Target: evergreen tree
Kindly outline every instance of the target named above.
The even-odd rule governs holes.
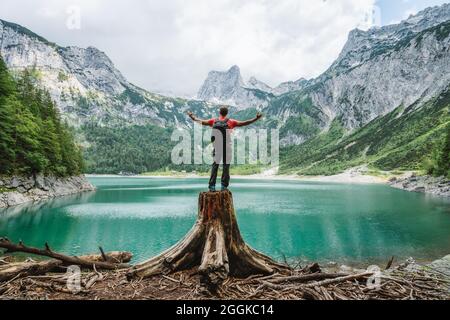
[[[15,113],[14,104],[10,101],[15,92],[15,85],[7,70],[6,66],[0,57],[0,174],[8,173],[12,170],[15,157],[14,143],[13,133],[14,135],[14,117]]]
[[[0,56],[0,174],[33,174],[37,173],[54,174],[62,176],[80,174],[84,168],[82,150],[74,143],[74,137],[68,126],[62,123],[58,110],[48,92],[36,86],[36,76],[38,72],[36,68],[24,70],[16,82],[8,72],[6,66]]]
[[[8,98],[0,103],[0,174],[5,173],[9,173],[13,168],[15,157],[15,142],[13,138],[15,124],[14,123],[14,112],[15,114],[14,106]]]
[[[17,82],[17,86],[18,96],[19,100],[23,103],[32,114],[36,116],[41,116],[40,108],[39,104],[41,103],[40,99],[37,95],[37,90],[35,86],[31,70],[25,69],[21,74]]]
[[[449,177],[450,179],[450,125],[448,125],[447,128],[447,134],[445,139],[444,144],[438,159],[437,166],[437,174],[440,175],[445,175]]]
[[[60,134],[60,140],[61,148],[62,160],[64,164],[64,172],[60,172],[60,174],[67,175],[74,175],[80,173],[80,166],[78,162],[77,147],[73,141],[74,139],[71,133],[66,126],[62,126]]]
[[[45,171],[50,172],[54,171],[59,174],[64,175],[65,173],[64,166],[62,162],[61,148],[58,133],[56,127],[54,123],[51,119],[43,120],[40,126],[40,144],[41,142],[43,152],[46,157],[46,162]]]
[[[19,173],[24,174],[28,173],[35,174],[43,171],[48,164],[48,161],[43,152],[42,144],[40,142],[40,136],[41,132],[40,127],[40,123],[36,117],[25,107],[17,100],[15,100],[16,108],[17,111],[15,121],[15,151],[16,155],[15,164],[15,170]]]

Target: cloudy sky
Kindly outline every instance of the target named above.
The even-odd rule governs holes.
[[[240,0],[28,0],[2,0],[0,18],[23,25],[59,45],[94,46],[107,53],[117,67],[132,82],[148,90],[194,96],[210,70],[225,70],[235,64],[240,66],[245,79],[254,76],[272,86],[284,81],[315,77],[325,70],[337,56],[345,43],[349,31],[355,28],[366,29],[371,26],[395,23],[426,7],[449,2],[444,0]]]

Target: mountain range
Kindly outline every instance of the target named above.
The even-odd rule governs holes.
[[[282,171],[304,174],[332,174],[364,163],[383,169],[417,169],[449,130],[448,125],[449,118],[447,101],[450,81],[450,3],[441,6],[429,8],[397,24],[363,31],[356,29],[349,34],[348,40],[337,60],[321,75],[314,79],[299,81],[298,87],[291,88],[279,95],[256,80],[248,81],[256,84],[261,96],[271,98],[258,104],[257,108],[262,110],[281,130],[282,144],[285,148],[282,158]],[[254,107],[253,100],[248,101],[236,100],[233,94],[237,90],[216,82],[217,87],[227,88],[228,95],[204,97],[211,101],[215,99],[229,101],[234,99],[241,109],[247,106]],[[211,92],[207,80],[201,92]],[[245,90],[246,85],[241,83],[239,90]],[[396,134],[403,137],[394,143]]]
[[[278,87],[273,88],[252,76],[246,83],[242,78],[240,68],[235,65],[225,72],[217,71],[211,71],[197,94],[198,99],[218,104],[224,104],[234,106],[239,110],[243,110],[253,108],[260,110],[269,106],[271,100],[276,97],[292,91],[296,91],[302,89],[307,86],[308,81],[302,78],[296,81],[282,83]]]
[[[189,126],[184,112],[191,110],[203,117],[210,116],[216,112],[217,104],[229,104],[237,117],[248,117],[258,110],[266,113],[266,121],[261,125],[280,128],[282,147],[281,171],[305,174],[332,174],[363,163],[381,169],[417,168],[448,131],[449,116],[448,96],[450,81],[450,3],[437,7],[429,8],[397,24],[363,31],[357,29],[350,32],[347,42],[337,60],[321,75],[314,79],[285,82],[274,89],[253,77],[246,81],[242,78],[239,67],[235,66],[225,72],[211,71],[200,89],[196,100],[167,97],[147,91],[128,82],[104,53],[95,48],[61,47],[19,25],[0,20],[0,53],[12,73],[28,68],[33,69],[37,81],[50,92],[62,114],[77,131],[80,141],[85,145],[90,171],[99,172],[131,171],[136,172],[156,169],[169,165],[170,145],[168,128],[175,126]],[[162,160],[146,155],[157,146]],[[142,142],[141,134],[157,135],[148,142]],[[130,158],[129,153],[139,155]]]
[[[126,123],[143,125],[152,124],[162,127],[174,123],[186,123],[185,110],[191,110],[201,113],[208,113],[212,105],[208,103],[198,101],[167,97],[157,94],[151,93],[128,82],[105,53],[93,47],[84,48],[74,47],[62,47],[55,44],[19,25],[0,20],[0,53],[11,71],[17,72],[26,68],[34,68],[38,82],[49,91],[53,99],[59,107],[65,119],[69,120],[72,125],[79,126],[87,122],[95,122],[107,125]]]

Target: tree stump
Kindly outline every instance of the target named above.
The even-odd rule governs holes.
[[[254,275],[269,275],[277,271],[286,271],[290,269],[286,266],[278,263],[269,257],[262,254],[249,247],[242,238],[236,218],[234,209],[232,193],[228,191],[210,192],[201,193],[199,197],[199,208],[197,222],[189,233],[177,244],[160,255],[132,268],[127,275],[129,279],[137,277],[142,278],[192,269],[198,266],[198,271],[201,276],[201,282],[211,289],[217,288],[228,276],[244,278]]]

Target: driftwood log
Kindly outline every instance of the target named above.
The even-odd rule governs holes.
[[[63,265],[61,261],[52,259],[52,260],[43,261],[39,262],[29,261],[21,263],[12,263],[0,266],[0,283],[16,278],[21,278],[29,276],[33,276],[45,274],[52,271],[58,267]]]
[[[48,244],[45,244],[45,249],[41,249],[25,246],[21,241],[19,244],[15,244],[5,238],[0,238],[0,249],[6,249],[6,253],[12,253],[21,252],[41,256],[47,257],[61,261],[65,265],[77,265],[84,268],[93,269],[115,270],[116,269],[125,269],[131,267],[125,263],[131,260],[132,253],[116,252],[105,254],[101,248],[101,255],[75,256],[70,256],[55,252],[51,250]]]
[[[109,262],[115,264],[124,264],[130,262],[133,256],[132,253],[128,252],[116,251],[104,253],[100,246],[101,254],[94,254],[79,256],[78,258],[89,261],[94,263],[97,262],[105,262],[103,261]]]
[[[192,269],[198,267],[198,271],[201,276],[201,281],[211,289],[215,289],[229,276],[244,278],[254,275],[269,275],[275,272],[283,272],[288,271],[289,267],[278,263],[248,246],[242,238],[236,218],[231,191],[213,192],[201,193],[199,197],[198,219],[191,231],[177,244],[160,255],[134,267],[127,274],[129,280],[137,277],[142,278]]]
[[[21,278],[31,276],[43,275],[50,272],[65,272],[63,266],[69,265],[61,260],[51,259],[44,261],[38,261],[28,260],[24,262],[17,262],[0,264],[0,283],[16,278]],[[78,257],[80,259],[84,261],[88,261],[94,264],[104,261],[107,261],[118,264],[128,262],[131,260],[132,255],[128,252],[110,252],[108,253],[87,255]]]

